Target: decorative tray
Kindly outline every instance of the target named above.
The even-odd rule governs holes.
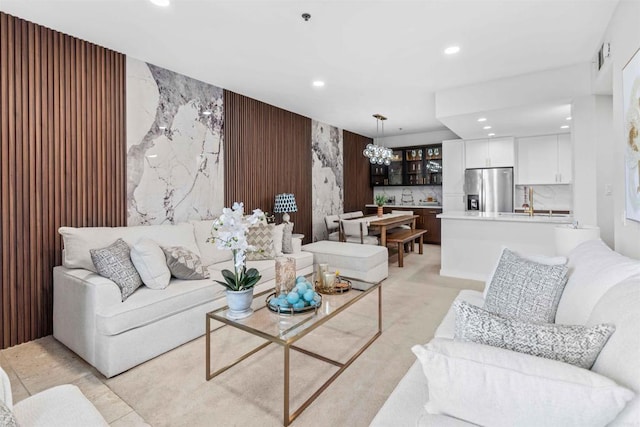
[[[315,283],[316,289],[318,293],[327,294],[327,295],[340,294],[348,292],[352,287],[351,281],[342,277],[338,276],[336,279],[336,285],[332,288],[326,288],[320,287],[318,282]]]
[[[277,298],[275,292],[269,295],[266,299],[266,305],[269,310],[275,313],[282,315],[291,315],[302,314],[310,312],[316,312],[322,303],[322,297],[319,293],[313,301],[313,304],[300,308],[295,308],[291,306],[287,307],[283,307],[278,305],[272,301]]]

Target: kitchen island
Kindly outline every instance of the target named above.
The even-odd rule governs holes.
[[[450,212],[442,213],[437,216],[441,221],[441,275],[462,278],[485,281],[497,262],[503,247],[507,247],[524,255],[555,255],[555,227],[570,224],[574,219],[569,215],[557,215],[537,214],[532,217],[527,214],[517,213],[491,213],[471,211],[469,212]]]

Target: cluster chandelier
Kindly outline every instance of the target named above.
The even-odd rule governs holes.
[[[374,164],[383,165],[390,165],[392,156],[392,150],[381,145],[373,144],[368,144],[362,154],[369,159],[370,163]],[[380,114],[374,114],[373,116],[376,120],[376,137],[379,137],[380,124],[382,129],[382,137],[384,137],[384,121],[388,119]]]

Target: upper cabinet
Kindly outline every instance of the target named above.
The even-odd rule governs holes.
[[[472,140],[467,140],[464,142],[465,148],[465,158],[466,168],[509,167],[513,167],[515,163],[514,148],[514,139],[510,137],[508,138],[499,138]]]
[[[442,145],[436,145],[402,148],[394,149],[390,165],[388,166],[371,165],[371,185],[399,185],[407,186],[414,185],[442,185]]]
[[[517,184],[524,185],[559,184],[570,184],[572,176],[571,134],[559,134],[522,138],[518,138]]]

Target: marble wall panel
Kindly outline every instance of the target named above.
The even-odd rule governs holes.
[[[223,157],[224,133],[223,89],[159,67],[128,57],[127,62],[127,204],[129,225],[175,223],[196,219],[210,218],[220,212],[224,203]]]
[[[384,187],[380,186],[374,188],[374,199],[378,194],[382,194],[389,198],[395,198],[395,202],[398,204],[402,204],[403,198],[406,204],[417,204],[427,202],[430,196],[434,202],[442,203],[442,186],[418,186],[396,187]],[[373,199],[372,201],[368,203],[373,203]]]
[[[534,195],[534,210],[565,210],[572,211],[573,207],[572,198],[573,198],[572,185],[533,185]],[[514,209],[521,209],[528,196],[528,186],[517,185],[515,190]]]
[[[313,212],[313,234],[312,241],[323,240],[327,238],[326,228],[324,222],[325,216],[338,214],[343,212],[343,130],[314,120],[312,120],[312,178]]]

